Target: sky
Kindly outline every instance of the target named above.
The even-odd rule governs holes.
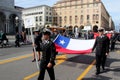
[[[102,1],[104,4],[106,8],[113,20],[117,28],[119,27],[120,29],[120,0],[102,0]],[[46,5],[53,6],[53,4],[54,4],[59,0],[15,0],[15,4],[16,6],[20,6],[25,8],[39,5],[44,5],[45,4]]]

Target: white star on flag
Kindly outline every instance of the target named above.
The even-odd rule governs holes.
[[[65,41],[64,40],[60,40],[60,44],[64,45],[65,43]]]

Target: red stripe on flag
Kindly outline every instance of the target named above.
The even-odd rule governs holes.
[[[63,48],[60,46],[56,44],[55,43],[56,49],[56,51],[68,54],[88,54],[92,52],[92,49],[84,50],[78,51],[70,50]]]

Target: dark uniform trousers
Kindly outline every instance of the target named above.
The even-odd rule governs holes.
[[[106,53],[109,53],[109,45],[110,41],[108,37],[104,35],[100,37],[95,38],[97,39],[96,40],[95,44],[93,48],[93,51],[96,47],[96,66],[97,72],[100,72],[100,67],[101,65],[103,69],[104,69],[107,56],[106,57]]]
[[[42,42],[40,45],[42,52],[42,58],[40,64],[40,73],[38,79],[39,80],[44,80],[45,71],[47,70],[48,73],[50,77],[50,80],[55,80],[54,66],[55,64],[56,50],[55,46],[53,42],[49,40],[50,41],[48,41],[45,43]],[[47,67],[48,63],[52,63],[53,66],[50,68]]]
[[[103,69],[104,69],[106,60],[106,55],[102,56],[103,55],[96,55],[96,66],[97,72],[100,72],[100,68],[101,64]]]
[[[45,64],[43,63],[41,63],[40,66],[40,74],[38,78],[38,80],[44,80],[45,73],[46,69],[50,77],[50,80],[55,80],[54,68],[53,67],[49,68],[48,68],[44,66],[45,67],[41,66]],[[46,66],[47,66],[47,65],[46,64]]]

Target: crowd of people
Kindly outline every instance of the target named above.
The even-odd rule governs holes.
[[[24,42],[25,44],[27,40],[26,37],[26,32],[20,32],[22,33],[17,32],[15,36],[15,47],[20,47],[20,41],[23,45]]]

